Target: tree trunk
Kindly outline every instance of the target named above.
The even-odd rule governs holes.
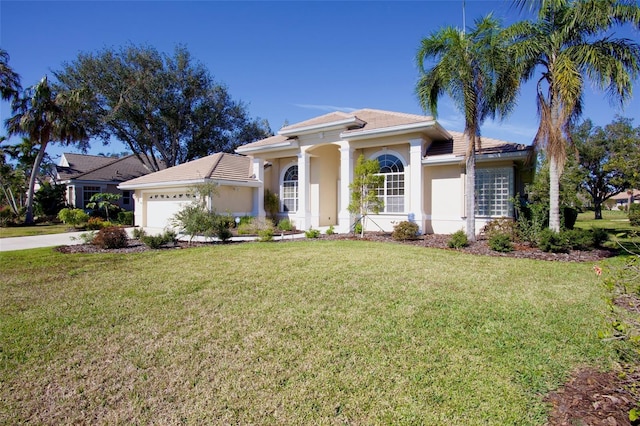
[[[46,147],[48,142],[41,142],[41,145],[33,165],[32,171],[29,180],[29,184],[25,222],[26,225],[32,225],[34,222],[33,209],[34,195],[35,189],[35,184],[39,169],[45,153]]]
[[[602,203],[599,201],[595,201],[594,204],[594,210],[595,220],[601,220],[602,218]]]
[[[549,221],[549,228],[556,232],[560,232],[560,219],[559,196],[559,180],[560,176],[558,164],[555,156],[551,156],[549,161],[550,183],[549,194],[550,198]]]
[[[466,163],[466,216],[467,214],[466,223],[466,232],[468,240],[472,242],[476,240],[475,211],[475,152],[474,152],[467,156]]]

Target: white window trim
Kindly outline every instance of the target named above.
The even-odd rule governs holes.
[[[387,212],[386,209],[387,207],[385,202],[384,210],[379,213],[381,215],[399,215],[406,214],[409,203],[408,178],[408,164],[406,160],[403,155],[396,151],[385,148],[376,152],[369,156],[369,160],[377,160],[377,158],[383,155],[389,155],[394,156],[399,159],[403,166],[403,176],[404,174],[403,187],[404,194],[403,201],[403,210],[399,212]]]
[[[290,168],[294,166],[298,166],[298,161],[296,160],[288,163],[282,168],[280,172],[279,185],[279,197],[280,213],[284,213],[288,214],[292,213],[296,213],[299,208],[299,201],[300,181],[300,177],[298,173],[298,184],[296,196],[296,202],[298,209],[295,211],[285,211],[284,206],[284,196],[283,198],[284,190],[284,178],[286,173]]]

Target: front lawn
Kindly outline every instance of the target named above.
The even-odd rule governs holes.
[[[69,225],[61,224],[38,224],[40,225],[26,226],[0,227],[0,238],[18,237],[27,236],[43,235],[64,233],[66,232],[75,231]]]
[[[596,337],[605,326],[606,304],[592,264],[563,263],[478,256],[405,245],[355,241],[310,241],[283,243],[247,243],[122,255],[100,254],[63,254],[45,249],[1,253],[0,266],[0,423],[207,424],[544,424],[549,407],[543,402],[545,394],[561,385],[574,370],[586,365],[609,369],[615,358],[612,349]]]

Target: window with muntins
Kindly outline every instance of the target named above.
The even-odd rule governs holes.
[[[513,196],[513,168],[508,167],[506,168],[476,169],[475,189],[476,191],[476,216],[501,217],[513,217],[513,208],[510,200]]]
[[[101,193],[101,188],[98,186],[84,186],[83,189],[83,206],[81,207],[85,208],[88,203],[89,203],[92,196],[96,194]]]
[[[396,156],[388,154],[383,154],[377,158],[380,165],[380,174],[385,177],[383,184],[377,191],[378,198],[382,199],[384,203],[384,207],[383,212],[388,213],[395,213],[404,212],[404,198],[405,194],[404,187],[405,180],[404,173],[404,166],[401,160]]]
[[[281,198],[282,202],[282,210],[285,212],[295,212],[298,208],[298,166],[295,165],[288,168],[283,177]]]

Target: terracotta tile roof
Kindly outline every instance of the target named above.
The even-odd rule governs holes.
[[[326,125],[354,117],[364,122],[364,126],[359,126],[353,129],[345,129],[345,133],[377,129],[431,121],[433,117],[371,109],[362,109],[350,113],[340,112],[334,112],[284,127],[279,131],[289,132],[293,130],[306,128],[311,126]],[[277,135],[272,137],[244,145],[240,147],[241,151],[248,148],[267,147],[271,145],[275,145],[293,139],[281,135]]]
[[[436,141],[431,144],[427,150],[426,157],[430,157],[442,155],[451,155],[464,157],[466,153],[466,144],[462,132],[448,131],[453,137],[453,140],[443,141]],[[482,137],[480,150],[475,151],[479,154],[505,153],[512,152],[528,151],[532,149],[529,145],[517,144],[492,138]]]
[[[59,181],[74,180],[106,181],[109,182],[121,182],[135,178],[150,173],[150,170],[141,163],[138,158],[133,155],[117,158],[79,154],[65,153],[64,155],[69,165],[67,166],[56,166]]]
[[[225,153],[217,153],[144,176],[124,182],[122,186],[132,186],[158,184],[181,181],[196,181],[206,179],[216,179],[243,182],[254,180],[252,173],[252,167],[250,158],[240,155]]]
[[[356,113],[348,113],[336,111],[324,115],[283,127],[281,130],[293,130],[299,128],[324,124],[328,124],[334,122],[344,120],[353,117]]]
[[[369,130],[400,126],[410,124],[433,121],[433,117],[427,116],[394,112],[371,109],[362,109],[351,113],[367,123],[360,129],[354,129],[350,131]],[[344,132],[348,134],[349,130]]]

